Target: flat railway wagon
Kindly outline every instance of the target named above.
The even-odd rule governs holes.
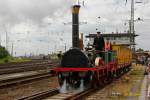
[[[90,50],[88,50],[83,52],[82,50],[75,48],[71,49],[64,53],[63,57],[62,55],[61,63],[59,67],[53,69],[56,75],[57,74],[60,86],[62,86],[64,83],[65,81],[68,85],[66,86],[76,87],[74,88],[80,87],[80,86],[83,82],[84,86],[89,85],[93,87],[98,87],[105,84],[105,83],[109,82],[130,70],[132,55],[132,53],[128,46],[129,45],[119,44],[115,44],[113,45],[112,46],[112,50],[108,51],[105,51],[101,52],[101,57],[100,55],[100,51]]]

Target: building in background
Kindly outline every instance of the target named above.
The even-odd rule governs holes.
[[[104,38],[104,40],[109,39],[109,40],[113,45],[113,43],[118,44],[122,44],[133,45],[137,45],[135,44],[131,44],[130,42],[130,38],[133,37],[139,36],[135,34],[135,35],[127,33],[112,33],[110,34],[102,34],[102,35]],[[86,36],[86,38],[89,38],[89,45],[93,45],[94,39],[96,36],[96,34],[88,34],[90,35]]]

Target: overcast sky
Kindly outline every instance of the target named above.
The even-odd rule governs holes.
[[[8,48],[10,52],[13,43],[14,47],[14,55],[18,56],[23,55],[30,55],[30,53],[35,54],[46,54],[57,51],[65,49],[66,44],[67,48],[71,47],[71,29],[72,29],[70,24],[65,25],[63,24],[71,22],[71,6],[76,3],[77,0],[0,0],[0,30],[1,44],[6,47],[6,31],[8,34]],[[124,32],[128,30],[128,24],[125,24],[130,17],[130,6],[131,0],[129,0],[126,4],[126,0],[84,0],[84,6],[83,4],[83,0],[80,0],[81,7],[80,14],[80,22],[88,22],[80,26],[80,32],[83,32],[85,36],[90,33],[95,33],[97,27],[101,31],[105,33],[116,32],[116,31],[120,32]],[[137,48],[141,47],[147,50],[150,49],[149,42],[150,34],[150,30],[149,28],[150,24],[150,20],[147,22],[146,19],[150,19],[150,5],[149,0],[134,0],[143,2],[139,4],[135,3],[135,19],[139,18],[145,19],[144,21],[135,22],[135,28],[136,34],[141,35],[136,38]]]

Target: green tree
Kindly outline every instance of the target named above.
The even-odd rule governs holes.
[[[0,59],[3,58],[7,57],[8,55],[9,57],[9,53],[5,48],[5,47],[0,46]]]
[[[141,48],[140,48],[136,50],[138,51],[136,52],[143,52],[145,50]]]

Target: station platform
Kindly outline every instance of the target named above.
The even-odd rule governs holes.
[[[145,100],[150,100],[150,72],[147,77],[147,95]]]
[[[150,73],[147,75],[145,75],[142,85],[140,95],[138,100],[150,100]]]

